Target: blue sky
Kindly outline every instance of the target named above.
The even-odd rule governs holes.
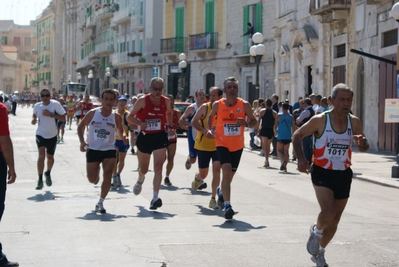
[[[0,10],[0,20],[14,20],[14,24],[25,25],[29,25],[30,20],[36,20],[36,17],[41,14],[44,8],[46,8],[50,2],[50,0],[0,0],[2,8]]]

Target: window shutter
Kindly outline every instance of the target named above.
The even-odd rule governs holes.
[[[255,32],[258,32],[262,33],[262,16],[263,12],[262,11],[262,3],[257,3],[256,6],[256,24],[254,28]]]

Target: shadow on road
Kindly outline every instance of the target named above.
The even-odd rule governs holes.
[[[95,220],[108,222],[113,221],[117,220],[115,219],[127,218],[127,216],[123,215],[116,215],[108,213],[102,214],[97,213],[93,211],[94,212],[88,213],[82,217],[76,217],[76,219],[89,220]]]
[[[43,194],[37,194],[34,196],[27,198],[27,199],[31,201],[42,202],[52,200],[56,199],[55,198],[55,196],[49,191],[47,191]]]
[[[263,229],[268,227],[264,226],[261,226],[255,227],[248,223],[234,219],[230,221],[225,221],[223,224],[219,225],[213,225],[213,227],[218,227],[222,229],[232,229],[235,231],[242,232],[246,232],[252,230],[258,230]]]
[[[135,206],[139,208],[139,213],[138,211],[137,216],[133,216],[131,217],[144,218],[152,218],[158,220],[165,220],[169,218],[172,218],[177,215],[163,212],[161,212],[154,210],[154,211],[146,209],[144,206]]]

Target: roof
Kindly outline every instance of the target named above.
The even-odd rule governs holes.
[[[4,53],[12,53],[12,52],[16,53],[18,52],[18,48],[15,46],[6,45],[2,45],[2,49]]]

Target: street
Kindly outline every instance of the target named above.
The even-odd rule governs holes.
[[[280,164],[277,159],[270,159],[271,169],[262,168],[264,158],[245,149],[232,184],[232,205],[236,213],[232,222],[225,222],[222,211],[209,209],[211,176],[207,177],[208,188],[195,193],[191,193],[191,182],[197,169],[196,164],[189,170],[185,169],[184,164],[188,151],[186,137],[179,137],[174,169],[170,177],[173,186],[168,188],[163,185],[159,195],[164,205],[155,212],[148,210],[152,194],[152,172],[147,173],[140,196],[135,196],[131,191],[137,177],[137,157],[128,153],[125,168],[121,175],[123,187],[119,190],[111,190],[104,203],[107,213],[102,215],[93,212],[99,193],[101,182],[97,185],[90,184],[85,175],[85,154],[79,151],[79,143],[74,124],[71,132],[66,126],[64,142],[57,146],[54,167],[52,171],[53,185],[40,191],[35,190],[37,178],[36,164],[37,152],[35,141],[36,126],[30,125],[32,108],[17,107],[17,116],[10,116],[9,122],[14,149],[17,178],[16,183],[8,186],[5,212],[1,223],[0,240],[9,260],[19,262],[21,266],[49,267],[92,266],[132,266],[136,267],[165,266],[176,267],[235,266],[315,266],[306,250],[306,245],[310,225],[315,222],[319,209],[309,175],[297,173],[295,164],[289,162],[286,175],[279,171]],[[399,220],[398,189],[354,179],[350,198],[335,237],[326,249],[326,261],[331,266],[374,266],[399,266]],[[246,132],[246,145],[250,138]]]

